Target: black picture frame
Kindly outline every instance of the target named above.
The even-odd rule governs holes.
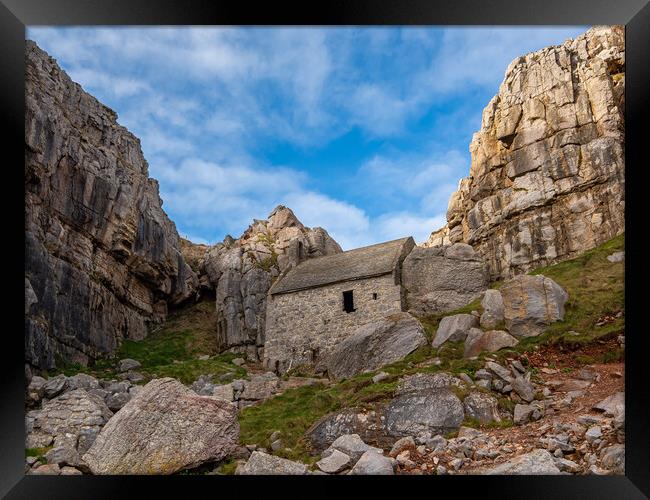
[[[453,489],[455,495],[476,488],[475,494],[493,494],[501,498],[647,498],[650,493],[650,428],[647,410],[649,403],[644,342],[644,272],[643,237],[645,232],[644,177],[648,165],[643,124],[649,119],[650,83],[650,7],[647,0],[552,0],[538,1],[494,0],[388,0],[329,0],[285,6],[269,2],[257,4],[219,0],[176,1],[172,0],[0,0],[0,96],[5,131],[3,136],[5,222],[13,221],[11,232],[5,228],[5,249],[18,247],[24,232],[18,212],[20,204],[24,204],[24,193],[17,189],[20,173],[18,166],[24,161],[24,57],[25,27],[40,25],[470,25],[565,25],[622,24],[626,26],[626,259],[626,321],[631,334],[626,337],[626,476],[462,476],[374,478],[312,476],[286,479],[292,481],[290,490],[283,485],[283,494],[331,494],[348,487],[340,481],[364,481],[363,487],[374,485],[386,491],[394,489],[395,494],[408,494],[404,487],[418,486],[419,494],[440,494],[441,487]],[[188,495],[188,489],[200,484],[214,494],[225,494],[224,487],[246,493],[268,494],[269,481],[277,482],[278,478],[207,477],[65,476],[24,476],[24,342],[19,338],[20,319],[15,327],[5,326],[2,342],[4,376],[0,379],[2,408],[0,426],[0,495],[10,498],[117,498],[145,490],[150,494],[159,489],[168,494]],[[19,265],[6,257],[4,269],[16,270],[5,296],[16,302],[14,307],[5,307],[5,317],[18,318],[24,286]],[[314,488],[315,481],[339,481],[334,488]],[[252,481],[254,488],[242,485],[241,480]]]

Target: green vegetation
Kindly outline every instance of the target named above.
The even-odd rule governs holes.
[[[236,460],[232,459],[228,459],[222,463],[218,466],[217,471],[219,474],[228,475],[234,475],[236,470],[237,464]]]
[[[218,354],[214,323],[214,304],[206,300],[171,313],[168,320],[163,327],[151,333],[146,339],[138,341],[125,340],[113,359],[98,360],[93,366],[86,367],[76,364],[57,364],[60,368],[55,373],[63,373],[69,376],[82,372],[101,378],[116,378],[118,374],[117,363],[119,359],[130,358],[141,362],[141,367],[136,370],[145,376],[144,383],[153,378],[160,377],[173,377],[188,385],[201,375],[208,374],[214,375],[214,380],[226,383],[236,378],[245,378],[246,370],[230,363],[238,355],[230,353]],[[209,359],[197,359],[202,355],[210,355]]]
[[[46,446],[48,447],[36,448],[26,448],[25,453],[25,457],[36,457],[38,461],[43,464],[47,464],[47,460],[44,455],[54,447],[52,446]]]

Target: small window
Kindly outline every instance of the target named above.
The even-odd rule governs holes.
[[[378,295],[376,294],[378,293],[373,293],[372,296],[373,300],[377,300]]]
[[[353,300],[353,291],[351,290],[349,291],[344,291],[343,294],[343,306],[345,312],[347,313],[354,312],[355,310]]]

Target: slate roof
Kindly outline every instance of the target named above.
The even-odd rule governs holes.
[[[270,290],[271,294],[287,293],[345,281],[384,275],[394,271],[401,257],[405,257],[415,244],[412,236],[330,255],[307,260],[290,270],[273,285]]]

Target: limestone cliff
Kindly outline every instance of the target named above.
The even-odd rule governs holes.
[[[139,140],[116,122],[117,115],[74,83],[45,52],[29,40],[26,45],[25,188],[25,334],[26,362],[39,368],[53,368],[57,359],[85,364],[98,357],[114,352],[124,338],[141,339],[147,335],[149,325],[165,319],[168,305],[180,303],[195,294],[197,276],[186,263],[179,250],[179,238],[175,226],[163,211],[157,181],[148,177],[148,165],[142,154]]]
[[[204,256],[200,269],[215,290],[217,319],[217,337],[221,349],[231,349],[238,352],[245,352],[250,359],[261,359],[261,349],[264,344],[266,298],[268,290],[279,275],[293,266],[307,259],[342,252],[340,247],[323,228],[306,228],[288,207],[278,206],[272,211],[267,220],[254,220],[241,237],[235,240],[229,236],[222,242],[208,249]]]
[[[425,246],[464,242],[473,246],[483,257],[493,279],[511,276],[532,268],[573,257],[623,232],[624,228],[624,102],[625,68],[624,28],[620,26],[595,27],[573,40],[519,57],[510,64],[497,94],[483,111],[481,130],[474,135],[470,146],[471,160],[470,175],[462,180],[449,202],[446,226],[432,234]]]

